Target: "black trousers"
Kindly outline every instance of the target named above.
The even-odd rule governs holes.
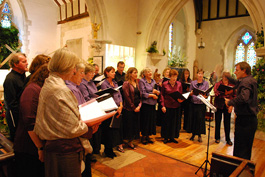
[[[220,139],[220,130],[222,118],[222,115],[224,115],[224,125],[225,135],[226,141],[230,141],[230,130],[231,124],[230,126],[231,120],[231,113],[228,113],[228,109],[226,107],[223,109],[217,109],[217,112],[215,114],[215,138],[216,140]]]
[[[234,150],[233,155],[238,157],[250,160],[251,158],[252,147],[254,138],[255,132],[257,128],[257,118],[255,115],[249,116],[243,116],[237,115],[235,127],[235,135]]]

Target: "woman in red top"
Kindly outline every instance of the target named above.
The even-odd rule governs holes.
[[[215,114],[215,142],[218,143],[220,142],[220,129],[222,117],[222,114],[224,114],[224,121],[225,135],[227,144],[231,146],[232,144],[230,137],[230,127],[231,115],[232,107],[227,108],[225,104],[225,100],[224,98],[232,99],[235,97],[235,93],[233,89],[229,91],[225,90],[225,92],[220,91],[217,89],[221,86],[219,85],[224,85],[234,87],[234,85],[233,84],[229,82],[228,78],[232,76],[231,75],[229,72],[223,72],[222,79],[222,80],[215,84],[214,90],[215,94],[215,98],[214,105],[217,109],[217,111]]]
[[[182,85],[178,80],[177,82],[178,75],[178,71],[171,69],[169,73],[170,80],[166,81],[162,84],[161,95],[161,100],[162,110],[165,115],[164,120],[162,121],[161,134],[161,135],[164,139],[163,143],[164,142],[165,144],[169,142],[179,143],[178,142],[178,141],[174,139],[179,137],[180,126],[178,125],[181,123],[180,110],[180,103],[184,100],[178,99],[178,101],[174,100],[169,94],[177,91],[181,93],[182,95]]]
[[[130,67],[132,68],[129,68],[125,77],[125,81],[122,86],[124,102],[123,113],[123,138],[127,140],[128,140],[128,144],[129,148],[134,149],[135,149],[135,147],[132,142],[132,140],[140,137],[140,122],[139,124],[140,118],[140,109],[142,104],[140,94],[139,85],[137,81],[137,76],[138,70],[134,67]]]

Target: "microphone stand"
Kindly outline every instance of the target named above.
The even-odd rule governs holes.
[[[209,122],[208,125],[209,126],[208,129],[208,135],[207,146],[206,159],[203,163],[198,169],[195,173],[196,175],[197,173],[200,169],[203,169],[203,165],[205,164],[204,173],[203,172],[203,177],[207,177],[209,174],[207,176],[207,166],[208,164],[211,165],[208,159],[209,155],[209,146],[210,134],[211,120],[213,120],[211,116],[212,109],[215,113],[216,112],[216,108],[207,100],[201,95],[196,96],[208,107],[209,107],[210,111],[210,117],[208,121]]]

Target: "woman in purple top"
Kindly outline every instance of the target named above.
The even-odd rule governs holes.
[[[160,93],[158,90],[154,89],[154,88],[156,84],[154,80],[152,78],[152,72],[150,68],[145,68],[144,71],[144,78],[139,81],[139,84],[140,92],[142,96],[142,103],[140,119],[140,130],[142,135],[142,139],[141,140],[142,144],[153,143],[153,141],[151,141],[149,136],[153,134],[154,136],[156,133],[156,113],[155,106],[157,102],[158,96]]]
[[[38,69],[31,77],[29,82],[22,94],[20,100],[20,117],[16,134],[14,142],[14,147],[15,158],[17,166],[16,170],[19,176],[36,177],[34,176],[44,177],[44,164],[42,163],[44,159],[43,154],[43,150],[39,147],[43,147],[43,143],[37,136],[33,131],[35,123],[38,103],[39,97],[40,92],[45,80],[48,76],[49,72],[47,68],[47,63]]]
[[[180,103],[184,101],[185,100],[178,99],[178,101],[174,100],[169,94],[177,91],[181,93],[182,95],[182,87],[181,82],[177,81],[178,75],[178,71],[171,69],[169,73],[170,80],[166,81],[162,84],[161,93],[161,100],[162,110],[165,115],[164,120],[162,120],[161,135],[164,139],[163,143],[167,144],[165,143],[171,142],[178,143],[178,141],[174,139],[179,137],[180,125],[181,121],[180,112]]]
[[[138,70],[134,67],[130,67],[132,68],[129,68],[125,77],[126,82],[124,82],[122,87],[123,91],[124,104],[123,113],[123,138],[127,140],[128,140],[128,145],[131,149],[135,149],[135,147],[132,142],[134,138],[135,139],[140,137],[140,124],[139,120],[140,116],[140,109],[142,104],[140,94],[139,85],[137,81],[137,76]]]
[[[191,106],[191,97],[187,98],[189,99],[184,100],[181,104],[181,115],[182,113],[182,109],[184,112],[184,118],[183,129],[187,131],[189,133],[191,133],[192,119],[192,117],[190,113],[192,109]],[[185,93],[189,92],[190,88],[190,84],[192,80],[190,78],[190,71],[188,69],[184,69],[181,75],[180,82],[182,83],[183,93]]]
[[[227,144],[231,146],[232,144],[230,137],[230,131],[231,115],[232,107],[227,108],[225,104],[225,99],[223,98],[232,99],[237,95],[235,95],[235,91],[233,89],[229,91],[222,92],[218,90],[218,89],[220,85],[224,85],[234,87],[234,84],[230,83],[228,79],[229,78],[231,78],[231,74],[228,72],[223,72],[222,79],[222,80],[215,84],[214,88],[215,96],[214,106],[217,108],[217,112],[215,112],[215,141],[216,143],[220,143],[220,129],[222,117],[223,113],[224,115],[224,122],[225,136]]]
[[[193,141],[196,134],[197,136],[198,134],[198,141],[201,142],[202,142],[201,135],[206,133],[205,124],[205,117],[206,107],[204,103],[195,95],[194,96],[192,91],[191,94],[191,98],[193,110],[192,115],[193,113],[192,128],[192,137],[189,139]],[[197,88],[201,90],[207,90],[209,87],[209,85],[207,81],[203,80],[204,72],[201,68],[197,72],[197,80],[195,80],[191,82],[190,91],[191,91],[195,88]],[[207,95],[202,95],[206,98],[209,96]]]
[[[86,64],[85,69],[85,75],[83,79],[82,80],[81,85],[80,83],[79,88],[83,95],[86,101],[88,101],[93,98],[95,98],[98,96],[94,94],[94,93],[98,91],[96,86],[94,82],[92,80],[94,76],[94,73],[95,69],[92,65],[88,64]]]
[[[79,88],[84,97],[85,100],[88,101],[92,99],[97,97],[96,93],[95,95],[94,93],[98,91],[96,86],[94,82],[92,80],[94,76],[95,68],[93,65],[89,64],[85,64],[85,72],[84,70],[85,75],[80,85],[79,84]],[[91,137],[90,142],[93,148],[93,154],[98,154],[100,153],[101,143],[101,129],[100,126],[97,132],[93,134],[92,139]],[[95,162],[96,160],[93,155],[91,158],[92,162]]]
[[[123,143],[122,138],[122,128],[110,128],[111,119],[106,119],[108,120],[103,121],[101,126],[102,130],[102,141],[105,146],[105,150],[104,151],[106,156],[112,158],[113,158],[117,155],[113,152],[113,147],[117,146],[117,150],[121,152],[125,152],[124,151],[122,144]],[[105,68],[104,73],[106,79],[104,81],[101,85],[101,89],[113,88],[117,88],[118,86],[117,82],[114,80],[115,76],[115,70],[113,67],[109,66],[110,67]],[[120,118],[123,107],[122,98],[122,97],[119,90],[118,92],[114,93],[113,94],[113,98],[115,102],[118,107],[116,118]]]

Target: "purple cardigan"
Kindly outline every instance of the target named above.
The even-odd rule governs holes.
[[[80,105],[86,102],[82,94],[77,85],[78,84],[76,84],[72,82],[67,80],[68,81],[65,81],[67,87],[72,91],[76,98],[78,102],[78,105]]]
[[[88,101],[93,98],[95,98],[98,96],[93,93],[97,92],[97,88],[94,82],[92,81],[88,81],[84,79],[83,79],[80,85],[78,86],[86,101]]]
[[[103,89],[112,88],[117,88],[118,86],[117,82],[114,80],[113,81],[114,87],[110,85],[109,81],[107,79],[106,78],[103,83],[102,82],[101,87],[102,91]],[[120,91],[117,92],[113,94],[113,98],[117,106],[120,106],[120,103],[123,101],[122,98]]]
[[[154,87],[156,83],[153,79],[151,79],[151,83],[148,83],[146,79],[144,78],[140,80],[139,83],[140,92],[142,97],[142,103],[148,104],[151,105],[155,105],[157,102],[158,101],[150,97],[148,99],[149,93],[150,95],[153,91]]]

